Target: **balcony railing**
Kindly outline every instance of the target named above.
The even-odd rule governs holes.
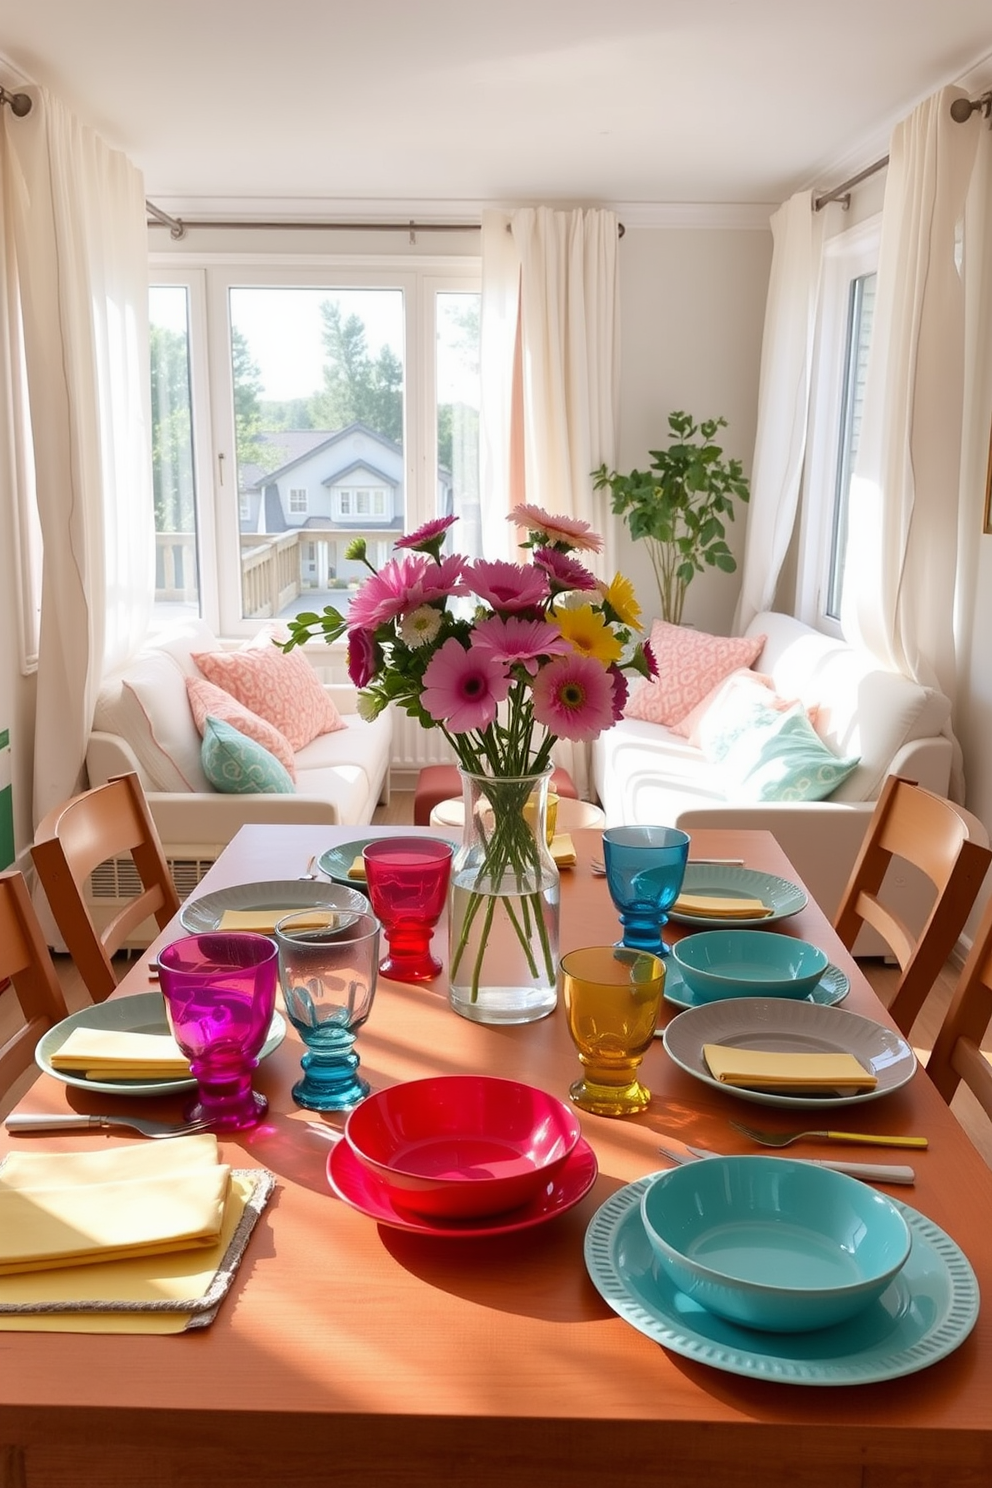
[[[321,609],[325,603],[332,603],[343,610],[347,608],[348,590],[329,590],[305,577],[301,546],[313,544],[315,537],[313,529],[280,534],[241,534],[242,603],[244,618],[265,619],[295,613],[304,608]],[[195,534],[158,532],[156,536],[156,603],[196,607],[198,599]],[[296,603],[306,595],[306,604]]]

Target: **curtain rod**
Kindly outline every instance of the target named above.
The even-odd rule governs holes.
[[[886,155],[840,185],[830,192],[816,199],[814,203],[814,211],[818,211],[833,201],[841,201],[845,210],[849,207],[851,189],[887,166],[890,157]],[[974,111],[981,111],[992,123],[992,89],[975,99],[959,98],[952,101],[949,111],[953,122],[966,123]]]
[[[264,221],[200,220],[185,222],[169,215],[146,199],[146,208],[151,220],[147,226],[168,226],[173,239],[179,240],[185,237],[188,230],[193,228],[210,229],[251,229],[392,232],[409,232],[411,245],[417,232],[434,233],[481,231],[481,224],[477,222],[451,223],[419,223],[413,220],[403,223],[336,221]],[[618,223],[618,237],[622,238],[625,233],[624,224]]]

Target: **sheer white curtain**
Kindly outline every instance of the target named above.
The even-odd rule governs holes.
[[[615,466],[619,402],[619,330],[618,223],[614,213],[603,210],[558,210],[540,207],[484,213],[482,290],[483,484],[487,557],[506,556],[512,549],[512,535],[504,519],[509,508],[521,499],[587,521],[610,543],[607,496],[592,489],[591,471],[602,463]],[[602,572],[611,568],[610,555],[604,554]]]
[[[958,666],[954,622],[959,540],[959,480],[962,434],[964,367],[964,292],[957,260],[957,235],[974,160],[980,123],[977,115],[964,125],[951,120],[949,109],[960,89],[946,88],[924,102],[893,131],[883,206],[876,304],[859,447],[852,483],[844,610],[845,634],[856,634],[886,666],[939,689],[955,702]],[[962,793],[959,770],[951,792]]]
[[[145,634],[154,590],[154,534],[151,483],[148,348],[147,242],[142,178],[122,154],[111,150],[43,89],[30,89],[34,108],[21,120],[2,109],[5,206],[14,208],[13,233],[5,233],[5,250],[17,256],[7,275],[18,283],[39,516],[43,543],[34,776],[35,819],[78,789],[96,693],[104,668],[124,659]]]
[[[741,634],[756,614],[772,607],[778,578],[792,537],[798,504],[807,440],[811,368],[821,276],[824,214],[815,212],[810,191],[795,194],[772,215],[773,254],[765,316],[760,374],[757,425],[740,594],[734,624],[734,633]]]
[[[613,574],[611,521],[605,493],[593,491],[591,472],[602,463],[615,467],[619,401],[619,328],[618,223],[614,213],[603,210],[558,210],[542,207],[483,214],[481,343],[483,424],[482,437],[483,540],[488,558],[516,556],[513,531],[505,519],[512,505],[525,500],[553,513],[585,519],[604,539],[604,553],[589,560],[603,576]],[[588,749],[562,741],[555,749],[555,762],[570,772],[581,796],[588,794]]]

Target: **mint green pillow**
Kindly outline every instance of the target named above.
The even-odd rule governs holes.
[[[786,710],[754,717],[749,728],[743,729],[728,741],[719,764],[725,790],[732,799],[749,802],[814,801],[825,799],[857,768],[861,758],[838,758],[819,738],[800,704]]]
[[[224,721],[209,715],[205,718],[201,752],[203,769],[211,785],[219,792],[236,794],[253,793],[295,793],[295,786],[283,764],[261,745]]]

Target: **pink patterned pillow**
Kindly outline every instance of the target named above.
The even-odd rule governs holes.
[[[268,640],[264,645],[232,652],[193,653],[192,658],[203,675],[283,734],[292,748],[297,751],[320,735],[347,727],[310,664],[299,650],[284,652]]]
[[[720,637],[655,619],[652,625],[650,643],[658,668],[658,676],[635,691],[625,707],[625,716],[668,726],[678,723],[726,677],[736,669],[750,667],[761,653],[767,637]]]
[[[267,750],[283,765],[293,781],[297,779],[294,752],[285,736],[269,722],[243,706],[229,693],[203,678],[188,676],[185,680],[191,709],[197,729],[202,737],[208,715],[232,726]]]

